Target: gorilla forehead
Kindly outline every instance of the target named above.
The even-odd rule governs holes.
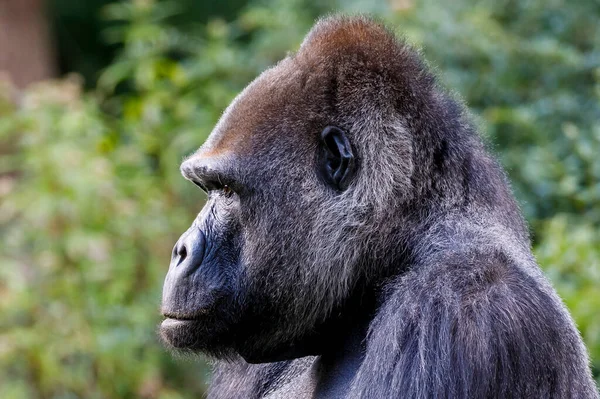
[[[414,84],[425,75],[423,66],[413,52],[384,27],[360,18],[347,19],[322,20],[309,33],[298,51],[264,72],[251,83],[232,103],[226,110],[207,141],[200,150],[203,155],[210,156],[234,152],[239,155],[260,153],[260,147],[271,145],[277,141],[299,140],[305,146],[317,141],[319,132],[326,124],[341,124],[350,114],[354,117],[376,104],[383,112],[397,100],[415,91]]]
[[[308,71],[292,58],[288,57],[272,68],[264,72],[247,87],[232,103],[226,110],[204,145],[200,149],[201,155],[212,156],[233,152],[237,155],[258,154],[261,146],[276,140],[300,140],[304,143],[317,138],[318,131],[312,131],[306,127],[325,120],[324,114],[315,101],[325,90],[322,83],[327,81],[319,71]]]

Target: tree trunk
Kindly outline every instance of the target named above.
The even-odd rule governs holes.
[[[33,82],[52,77],[55,73],[55,67],[48,26],[45,16],[44,0],[0,0],[0,74],[8,74],[9,78],[17,87],[22,88]]]

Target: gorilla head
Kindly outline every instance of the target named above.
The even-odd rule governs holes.
[[[164,288],[162,311],[166,318],[161,327],[161,335],[172,347],[203,351],[219,357],[238,352],[248,361],[264,361],[308,354],[317,350],[324,328],[363,287],[383,273],[393,257],[385,242],[397,226],[386,220],[390,210],[411,199],[411,177],[413,173],[412,139],[394,110],[400,100],[411,98],[410,107],[423,109],[412,93],[430,90],[431,80],[428,75],[406,76],[396,70],[422,70],[419,60],[398,44],[384,28],[357,18],[351,25],[323,24],[312,30],[298,51],[258,77],[230,105],[205,144],[181,165],[183,175],[208,193],[208,201],[190,228],[176,244]],[[358,40],[362,34],[374,38],[370,44]]]

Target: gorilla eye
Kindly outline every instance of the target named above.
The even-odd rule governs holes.
[[[219,182],[207,182],[206,185],[199,182],[195,180],[192,180],[193,184],[194,184],[209,195],[211,191],[218,191],[222,193],[226,197],[231,197],[234,192],[230,186],[226,184],[222,184]]]
[[[222,189],[221,190],[226,197],[231,197],[233,194],[233,190],[227,185],[223,185]]]

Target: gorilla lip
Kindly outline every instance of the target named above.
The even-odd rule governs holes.
[[[197,319],[183,318],[179,318],[167,317],[161,322],[160,327],[162,331],[172,330],[182,328],[193,325],[199,321]]]
[[[168,327],[181,324],[196,321],[193,319],[183,319],[171,318],[167,318],[161,322],[161,327]]]
[[[179,321],[196,321],[199,319],[198,318],[191,316],[185,316],[183,315],[181,316],[169,314],[164,314],[165,320],[162,322],[170,320]]]

